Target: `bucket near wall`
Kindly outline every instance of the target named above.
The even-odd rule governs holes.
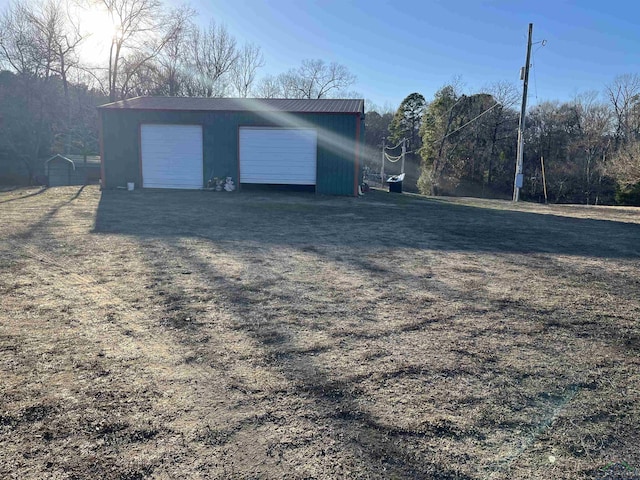
[[[127,190],[129,191],[133,191],[134,189],[134,182],[128,182],[127,185]]]

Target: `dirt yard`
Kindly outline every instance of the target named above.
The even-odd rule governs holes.
[[[296,193],[102,192],[93,186],[11,190],[0,194],[0,479],[323,479],[327,478],[418,479],[561,479],[640,478],[640,209],[546,206],[466,199],[427,198],[376,191],[363,198],[335,198]]]

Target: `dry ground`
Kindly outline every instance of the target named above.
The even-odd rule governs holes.
[[[468,199],[451,200],[373,192],[363,198],[331,198],[306,194],[124,191],[101,192],[94,187],[14,190],[0,193],[0,479],[333,478],[534,479],[638,478],[631,470],[640,464],[640,211],[633,209],[530,205]]]

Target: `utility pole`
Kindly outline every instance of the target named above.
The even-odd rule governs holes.
[[[384,169],[385,155],[386,143],[386,139],[384,136],[382,139],[382,150],[381,167],[380,178],[381,184],[381,188],[385,187],[384,186]]]
[[[526,105],[527,99],[529,70],[531,53],[532,39],[533,24],[530,22],[528,32],[528,39],[526,61],[524,68],[524,81],[522,103],[518,131],[517,155],[515,177],[514,183],[513,200],[515,202],[519,201],[520,188],[523,186],[523,159],[524,141],[523,134],[525,126]]]
[[[545,204],[549,203],[548,202],[547,192],[546,181],[545,169],[544,164],[544,159],[542,155],[541,157],[541,167],[543,182],[544,195],[545,199]]]

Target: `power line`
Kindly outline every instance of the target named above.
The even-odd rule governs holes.
[[[538,103],[537,79],[536,70],[536,63],[535,56],[538,51],[545,46],[547,42],[546,40],[541,40],[543,41],[536,42],[533,44],[540,44],[532,53],[532,58],[531,67],[533,71],[534,85],[536,104]]]
[[[389,150],[393,150],[400,146],[403,143],[404,139],[400,140],[398,144],[393,147],[389,147],[385,146],[385,149]]]
[[[402,158],[402,155],[396,156],[392,156],[388,155],[385,151],[385,156],[386,160],[392,163],[396,163],[398,161]]]
[[[436,143],[441,141],[456,133],[470,124],[490,111],[498,105],[503,105],[499,102],[497,102],[487,109],[455,130],[440,138],[431,142],[432,143]],[[418,149],[410,151],[405,153],[410,154],[416,153],[420,150]]]
[[[500,102],[496,102],[495,104],[472,119],[455,130],[442,137],[441,138],[434,141],[431,143],[435,143],[443,140],[456,133],[470,124],[490,111],[497,106],[502,104]]]
[[[535,56],[534,55],[534,60],[532,63],[533,74],[534,80],[534,87],[536,103],[537,103],[538,99],[537,85],[536,68],[535,60]]]

